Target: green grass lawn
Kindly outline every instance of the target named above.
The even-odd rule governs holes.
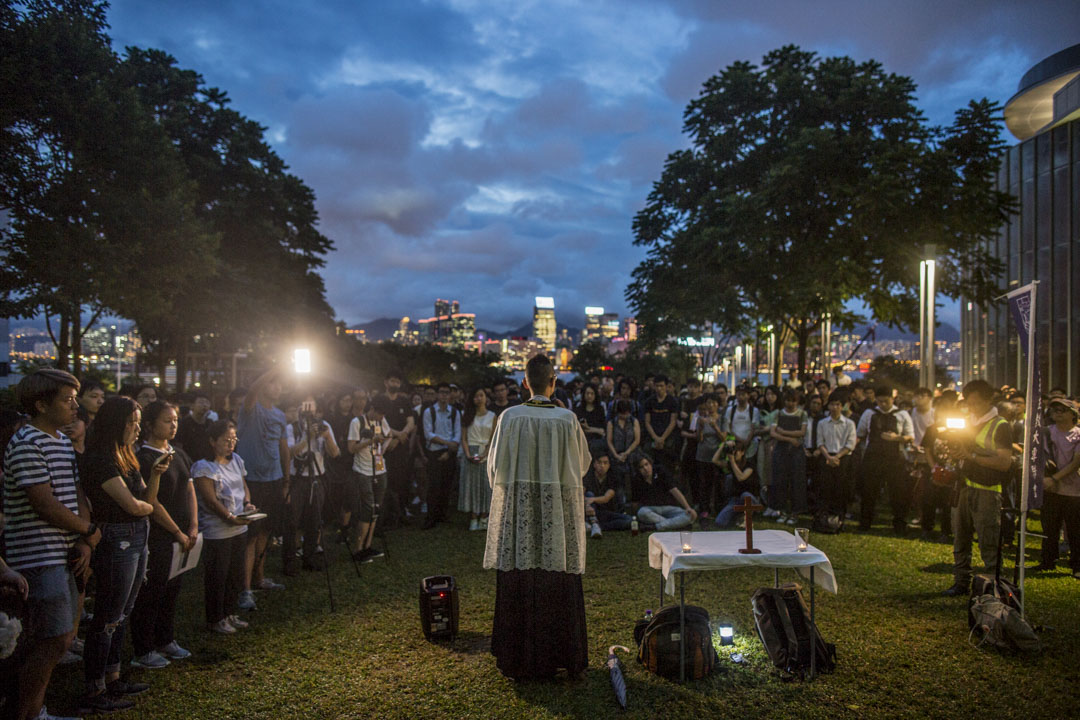
[[[483,532],[465,532],[462,521],[425,532],[409,528],[389,533],[389,557],[362,566],[360,579],[338,545],[330,548],[337,612],[329,613],[324,574],[308,572],[288,580],[286,591],[259,593],[259,610],[247,615],[252,628],[229,637],[210,634],[203,625],[202,576],[198,569],[185,577],[177,639],[195,655],[160,671],[124,671],[153,686],[123,718],[441,718],[658,717],[700,718],[713,717],[1075,717],[1080,687],[1078,606],[1080,583],[1064,571],[1028,580],[1028,617],[1043,626],[1044,651],[1034,656],[1015,656],[975,649],[968,644],[965,600],[939,596],[951,583],[951,546],[895,538],[881,532],[812,536],[812,542],[829,554],[839,583],[839,595],[818,592],[817,619],[824,637],[837,645],[838,669],[812,683],[783,682],[768,660],[753,628],[750,598],[755,588],[773,583],[771,569],[746,569],[702,574],[687,586],[687,602],[705,607],[715,621],[730,621],[736,629],[736,647],[749,663],[733,665],[729,648],[720,648],[721,666],[710,678],[681,686],[648,674],[632,658],[623,656],[630,703],[626,714],[617,708],[604,664],[609,644],[631,645],[634,622],[657,603],[658,572],[648,568],[646,534],[611,533],[590,542],[584,584],[591,664],[585,680],[514,684],[500,675],[488,650],[494,597],[494,572],[482,571]],[[460,590],[460,635],[454,643],[426,643],[418,621],[419,581],[433,574],[454,574]],[[70,711],[81,686],[81,665],[58,667],[48,700],[53,712]],[[780,581],[796,580],[794,571],[785,571]],[[278,578],[278,559],[268,563]]]

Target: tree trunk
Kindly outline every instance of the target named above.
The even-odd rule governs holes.
[[[63,370],[69,370],[68,358],[70,347],[70,337],[71,319],[68,313],[61,310],[59,320],[60,324],[59,337],[57,344],[57,349],[56,368]]]
[[[798,348],[797,363],[798,367],[797,374],[797,378],[801,380],[806,371],[806,366],[809,336],[808,324],[804,321],[799,323],[797,334]]]
[[[188,360],[186,351],[187,341],[186,337],[181,336],[176,342],[173,350],[176,362],[176,384],[175,393],[183,393],[186,389],[187,374],[188,368]]]

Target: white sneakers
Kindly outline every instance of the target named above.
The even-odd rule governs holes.
[[[598,523],[594,522],[591,524],[590,535],[591,538],[602,538],[602,532],[600,527]]]
[[[221,634],[233,634],[237,632],[237,629],[230,623],[228,618],[223,618],[211,626],[212,631]]]
[[[191,652],[178,645],[175,640],[166,645],[157,649],[157,652],[161,655],[169,660],[181,660],[191,657]]]
[[[156,651],[151,651],[143,655],[135,657],[131,660],[130,664],[132,667],[146,669],[159,669],[167,667],[170,663],[168,659],[164,657]]]
[[[285,585],[274,581],[270,578],[264,577],[259,584],[258,589],[263,590],[281,590],[285,589]]]
[[[478,518],[473,517],[470,521],[469,527],[469,531],[475,531],[479,530],[479,522]]]
[[[244,629],[248,628],[250,624],[246,621],[241,619],[239,616],[234,614],[227,617],[228,622],[236,629]]]
[[[256,610],[257,607],[253,591],[248,590],[241,591],[236,605],[241,609],[246,610]]]

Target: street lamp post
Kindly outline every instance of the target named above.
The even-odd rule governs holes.
[[[935,298],[936,245],[929,244],[925,246],[924,259],[920,263],[920,385],[933,390],[935,386],[935,354],[934,350]]]

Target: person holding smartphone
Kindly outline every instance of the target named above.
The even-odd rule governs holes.
[[[251,503],[244,462],[234,450],[237,441],[235,425],[229,420],[219,420],[211,424],[208,432],[211,443],[211,457],[196,462],[191,468],[197,496],[199,530],[204,536],[202,558],[204,565],[204,599],[207,624],[212,631],[230,635],[250,624],[238,617],[237,603],[243,581],[247,526],[252,521],[243,515],[256,511],[256,507]]]

